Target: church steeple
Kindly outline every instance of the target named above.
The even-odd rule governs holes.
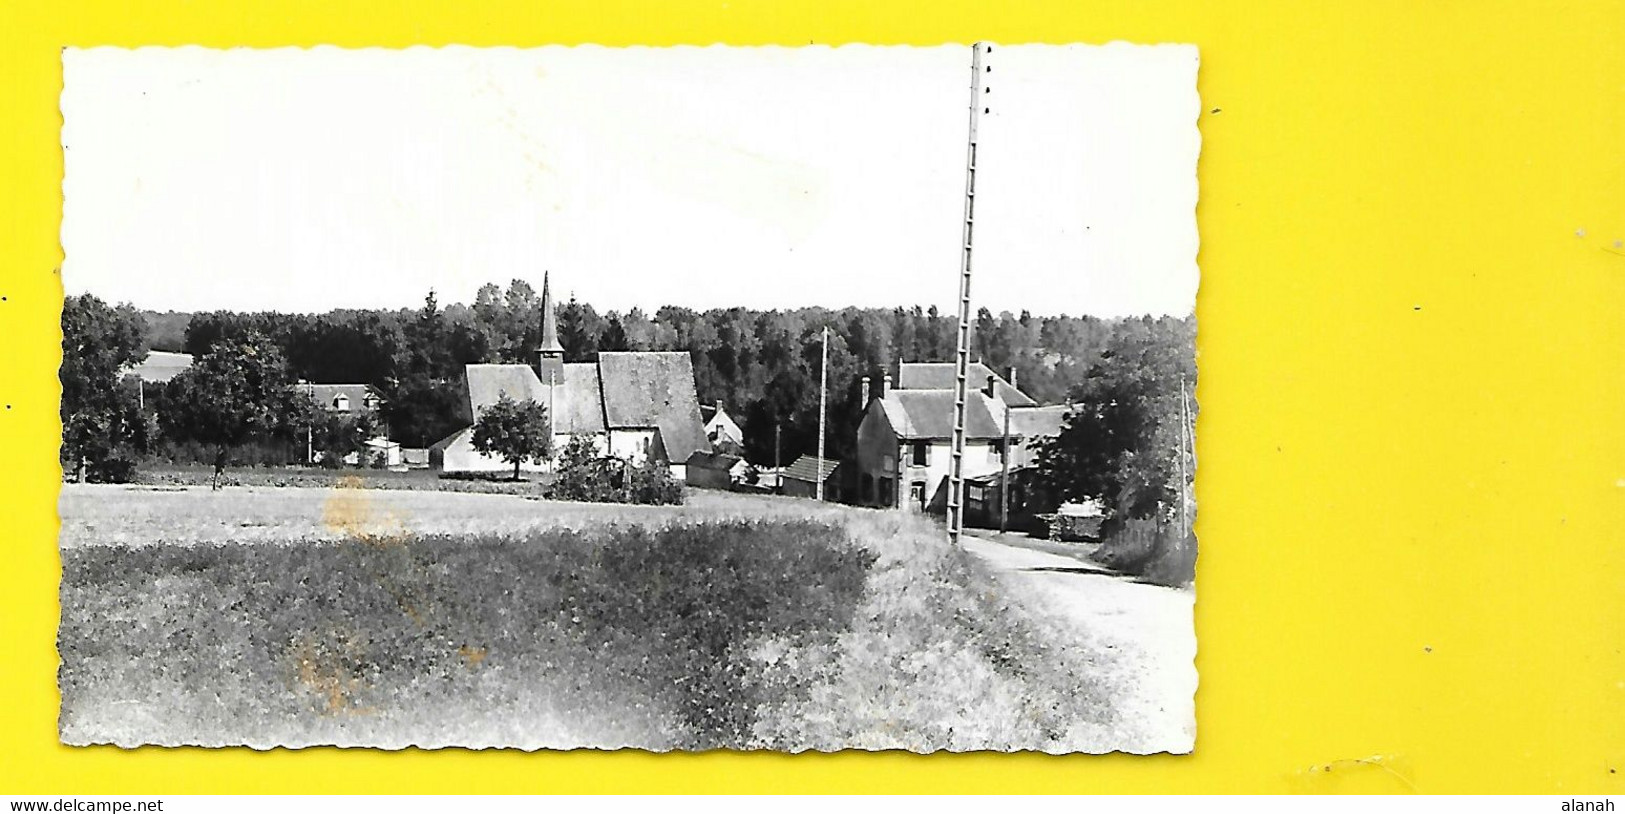
[[[541,338],[538,353],[544,358],[556,356],[562,358],[564,351],[558,340],[556,315],[550,291],[548,272],[544,272],[544,280],[541,304],[542,314]]]
[[[541,304],[542,314],[542,331],[538,349],[535,369],[539,379],[544,386],[550,387],[563,382],[564,351],[558,340],[556,317],[547,274],[545,271]]]

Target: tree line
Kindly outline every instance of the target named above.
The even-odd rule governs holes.
[[[541,337],[541,297],[527,282],[517,280],[505,287],[483,285],[472,304],[440,305],[433,291],[417,309],[338,310],[322,314],[222,311],[160,314],[107,305],[90,296],[70,297],[64,309],[64,461],[88,466],[118,446],[151,450],[155,439],[209,444],[214,455],[254,438],[292,445],[301,428],[317,421],[297,399],[280,400],[295,381],[369,384],[380,393],[391,437],[408,447],[424,447],[473,422],[459,384],[464,364],[486,362],[532,363]],[[859,378],[870,375],[874,388],[900,361],[952,361],[956,318],[923,307],[761,310],[728,307],[701,311],[676,306],[603,312],[572,297],[555,308],[566,361],[590,361],[602,350],[685,350],[691,354],[701,403],[723,403],[745,431],[747,459],[763,466],[816,450],[822,331],[830,329],[827,455],[850,458],[862,412]],[[972,356],[1005,376],[1013,368],[1020,388],[1040,402],[1078,404],[1074,422],[1041,458],[1065,498],[1091,496],[1138,506],[1167,505],[1175,487],[1176,400],[1181,389],[1195,387],[1193,318],[1106,318],[980,312],[974,316]],[[118,370],[138,360],[148,348],[187,352],[207,371],[214,356],[249,357],[252,363],[225,372],[243,381],[216,394],[195,394],[196,377],[182,376],[148,400],[175,407],[160,424],[134,410],[117,384]],[[246,435],[219,442],[197,438],[210,423],[185,411],[205,395],[214,400],[258,399],[282,420],[245,414]],[[348,437],[356,434],[326,427],[323,435]]]
[[[603,312],[573,297],[555,306],[560,340],[567,362],[591,361],[599,351],[684,350],[691,354],[699,399],[704,404],[722,403],[747,432],[746,456],[756,463],[772,463],[776,427],[781,440],[781,457],[791,459],[816,447],[821,331],[829,327],[830,432],[827,441],[832,458],[850,453],[861,411],[859,377],[869,374],[877,388],[885,371],[895,373],[898,361],[953,361],[956,317],[928,307],[759,310],[735,307],[699,311],[678,306]],[[472,304],[439,305],[432,291],[420,309],[341,310],[320,314],[215,311],[192,314],[148,314],[164,331],[151,337],[150,347],[202,355],[223,338],[256,331],[281,348],[294,378],[321,383],[367,383],[382,394],[391,434],[407,446],[427,446],[470,422],[456,383],[465,364],[487,362],[532,363],[541,340],[540,292],[518,279],[504,288],[490,283],[479,290]],[[1171,343],[1189,342],[1189,321],[1167,317],[1122,319],[1001,313],[981,309],[974,318],[972,356],[1005,376],[1014,368],[1020,388],[1042,403],[1061,403],[1112,346],[1136,335],[1166,336]]]

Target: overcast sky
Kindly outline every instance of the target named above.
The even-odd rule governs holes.
[[[66,289],[155,309],[323,311],[334,308],[417,306],[431,287],[443,302],[470,302],[480,284],[552,276],[557,295],[574,294],[603,310],[676,305],[756,307],[937,305],[950,313],[957,294],[970,71],[968,46],[803,48],[277,50],[95,49],[64,52]],[[1196,293],[1197,52],[1193,46],[994,46],[981,131],[973,304],[1039,314],[1188,314]]]

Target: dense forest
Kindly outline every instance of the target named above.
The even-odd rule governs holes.
[[[821,331],[829,327],[829,455],[848,455],[860,416],[859,377],[896,371],[897,361],[952,361],[955,315],[921,307],[769,310],[732,308],[697,311],[676,306],[601,313],[590,304],[572,299],[556,306],[560,339],[569,361],[590,361],[599,350],[688,350],[692,355],[701,403],[723,403],[746,430],[748,458],[761,464],[773,461],[775,428],[780,427],[784,460],[815,449]],[[527,282],[516,280],[505,289],[492,283],[481,288],[472,304],[439,305],[432,291],[420,309],[340,310],[318,315],[219,311],[193,314],[145,312],[148,348],[204,355],[216,343],[256,332],[279,346],[293,377],[321,383],[369,383],[383,393],[391,433],[406,446],[427,446],[469,422],[454,385],[464,364],[479,362],[531,362],[540,339],[541,297]],[[1119,319],[1003,313],[995,315],[983,308],[974,319],[972,355],[1005,376],[1014,367],[1020,387],[1042,403],[1065,402],[1113,348],[1153,344],[1193,356],[1194,320],[1164,317]]]

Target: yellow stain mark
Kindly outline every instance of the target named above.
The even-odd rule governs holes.
[[[378,546],[392,546],[402,544],[407,536],[405,517],[380,503],[376,496],[364,489],[365,483],[361,476],[347,475],[338,480],[333,494],[325,503],[323,509],[323,524],[329,530],[350,539]]]
[[[483,647],[472,647],[468,645],[459,646],[457,653],[471,670],[477,669],[485,659],[488,653],[487,649]]]
[[[330,716],[370,714],[373,708],[362,705],[356,695],[365,688],[364,682],[346,664],[346,660],[331,648],[318,647],[313,638],[307,635],[300,639],[293,651],[298,684],[317,695],[322,701],[322,714]],[[360,645],[346,636],[339,649],[352,656],[359,655]]]

